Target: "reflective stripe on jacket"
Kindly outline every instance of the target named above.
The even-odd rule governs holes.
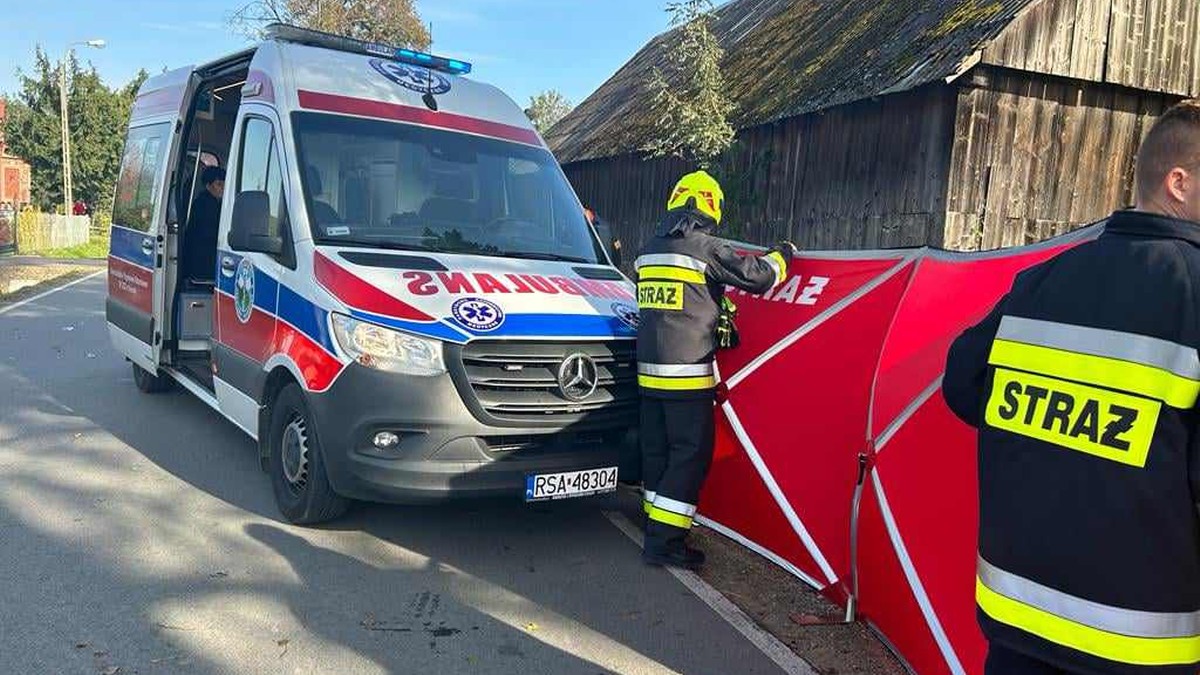
[[[1200,492],[1200,255],[1200,225],[1128,210],[1113,215],[1099,239],[1081,245],[1019,275],[1012,289],[983,321],[958,337],[950,351],[942,391],[956,416],[978,428],[980,523],[976,592],[981,628],[991,641],[1073,671],[1093,673],[1196,673],[1200,660],[1200,520],[1195,503]]]
[[[730,242],[711,236],[695,218],[681,227],[677,220],[691,216],[672,213],[637,258],[638,300],[641,318],[638,334],[638,380],[644,394],[663,397],[684,397],[710,395],[716,384],[712,361],[717,346],[715,337],[720,299],[729,285],[758,295],[766,292],[786,279],[790,258],[777,250],[758,256],[739,256]]]

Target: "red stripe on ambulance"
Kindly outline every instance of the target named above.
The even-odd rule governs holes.
[[[404,320],[431,322],[434,318],[378,289],[338,265],[320,253],[315,253],[314,258],[314,273],[319,283],[327,290],[345,304],[363,311]]]
[[[108,292],[109,296],[140,311],[148,314],[152,312],[153,292],[152,294],[153,278],[152,271],[110,255],[108,259]]]
[[[218,323],[220,328],[219,342],[262,364],[272,353],[272,340],[276,322],[275,317],[258,308],[253,310],[248,321],[243,323],[238,318],[233,297],[223,293],[216,293]]]
[[[380,101],[310,91],[300,90],[298,94],[300,106],[307,109],[392,120],[497,138],[542,147],[542,141],[535,131],[520,127],[447,112],[435,112],[422,108]]]
[[[306,388],[311,391],[323,391],[328,388],[344,368],[343,364],[310,338],[285,322],[279,321],[276,326],[271,354],[286,354],[298,367],[305,382]]]

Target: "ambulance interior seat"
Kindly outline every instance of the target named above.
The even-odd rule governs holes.
[[[429,237],[460,236],[469,241],[478,239],[481,230],[474,195],[474,186],[470,176],[462,172],[444,171],[433,174],[433,194],[424,201],[417,213],[417,219],[422,230],[421,237]]]
[[[309,165],[306,168],[306,175],[309,193],[312,197],[310,214],[315,225],[324,225],[341,223],[343,220],[336,210],[328,203],[319,199],[320,195],[324,194],[323,185],[320,172],[315,166]]]

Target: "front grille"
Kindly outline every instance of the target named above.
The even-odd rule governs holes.
[[[597,343],[483,342],[470,343],[462,348],[461,359],[463,374],[475,400],[486,414],[500,420],[515,421],[562,421],[584,419],[600,422],[609,418],[627,420],[635,413],[638,399],[634,341],[616,341]],[[578,352],[590,356],[597,364],[598,384],[595,393],[581,401],[568,400],[560,391],[557,375],[560,366],[566,358]]]
[[[511,436],[482,436],[487,452],[495,459],[501,459],[512,456],[527,458],[539,455],[596,450],[602,450],[619,446],[621,432],[595,432],[591,433],[563,433]]]

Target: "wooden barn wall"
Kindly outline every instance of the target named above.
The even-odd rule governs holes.
[[[1180,95],[1200,95],[1200,3],[1196,0],[1043,0],[1028,9],[982,52],[982,63]]]
[[[935,85],[741,131],[736,148],[714,171],[725,186],[727,199],[724,235],[764,245],[787,237],[806,249],[856,249],[919,245],[941,245],[944,230],[946,189],[957,93],[952,87]],[[642,160],[630,155],[570,164],[563,167],[583,202],[611,223],[628,250],[638,249],[661,217],[669,191],[678,177],[691,168],[679,160]]]
[[[949,181],[946,247],[963,250],[984,250],[1035,242],[1102,218],[1133,201],[1133,176],[1137,147],[1154,120],[1180,98],[1107,85],[1054,78],[1008,70],[980,68],[967,77],[959,97]]]

